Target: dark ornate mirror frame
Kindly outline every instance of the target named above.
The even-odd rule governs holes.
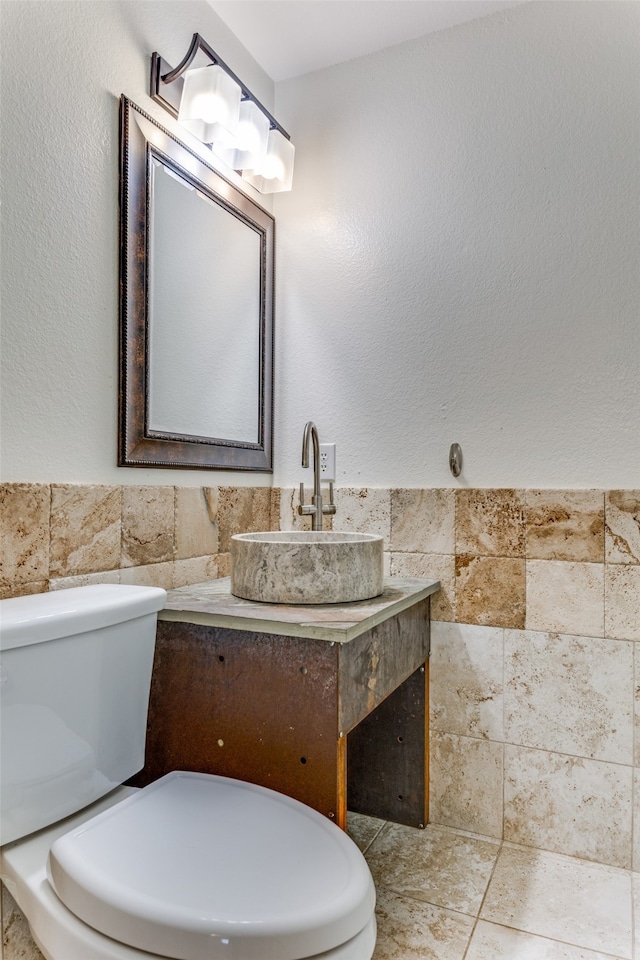
[[[221,176],[199,155],[158,124],[131,101],[122,95],[120,109],[120,362],[118,466],[238,470],[272,472],[274,273],[275,222],[271,215]],[[259,435],[256,443],[187,435],[160,434],[148,428],[149,368],[149,288],[150,169],[154,156],[215,202],[260,234],[261,262],[259,380]]]

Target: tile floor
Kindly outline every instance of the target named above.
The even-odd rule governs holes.
[[[640,874],[431,824],[423,831],[349,813],[348,831],[366,856],[377,887],[378,942],[373,960],[640,960]]]
[[[431,824],[423,831],[350,813],[348,828],[369,863],[377,887],[378,942],[373,960],[640,960],[640,874]],[[26,923],[5,894],[5,960],[40,960],[41,954],[31,942]]]

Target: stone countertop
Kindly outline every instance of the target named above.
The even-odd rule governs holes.
[[[439,581],[417,578],[385,577],[383,594],[371,599],[349,603],[298,605],[264,603],[245,600],[230,594],[230,578],[223,578],[168,591],[166,607],[159,613],[159,620],[184,622],[293,637],[327,640],[332,642],[345,643],[435,593],[440,587]]]

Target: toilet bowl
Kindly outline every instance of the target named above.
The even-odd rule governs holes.
[[[139,790],[119,785],[144,764],[144,735],[157,612],[164,605],[164,590],[102,585],[0,602],[0,692],[2,748],[8,774],[2,783],[0,875],[27,918],[35,941],[48,960],[370,960],[375,946],[375,890],[365,859],[350,838],[321,814],[291,798],[259,786],[209,774],[177,771]]]

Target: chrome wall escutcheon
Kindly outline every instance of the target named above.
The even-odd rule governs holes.
[[[449,465],[451,472],[454,477],[460,476],[462,469],[462,451],[460,445],[457,443],[453,443],[450,448],[449,457]]]

